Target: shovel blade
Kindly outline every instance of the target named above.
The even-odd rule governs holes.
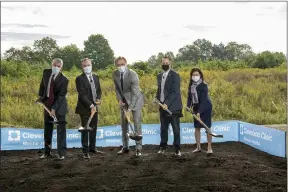
[[[82,126],[77,130],[80,132],[88,132],[92,131],[92,128],[90,127],[82,127]]]
[[[138,141],[142,140],[143,136],[141,135],[139,135],[129,134],[129,138],[133,140]]]

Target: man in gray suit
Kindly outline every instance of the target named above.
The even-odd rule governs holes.
[[[127,134],[128,132],[128,122],[125,117],[124,113],[121,109],[123,106],[128,112],[132,112],[133,116],[134,128],[137,135],[142,135],[141,122],[141,114],[144,103],[144,97],[140,89],[139,84],[139,79],[137,73],[127,67],[127,60],[123,57],[119,57],[115,59],[114,65],[119,69],[113,72],[112,76],[115,87],[117,99],[119,103],[121,112],[120,119],[121,119],[122,135],[123,148],[117,154],[124,154],[129,152],[129,138]],[[142,140],[136,142],[136,157],[141,156],[142,144]]]

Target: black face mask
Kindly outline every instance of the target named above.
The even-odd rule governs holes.
[[[169,70],[169,65],[162,65],[162,69],[165,71]]]

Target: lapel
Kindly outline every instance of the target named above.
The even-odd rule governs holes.
[[[121,86],[120,77],[120,73],[118,69],[116,72],[115,70],[115,81],[121,92]]]
[[[83,71],[82,76],[82,77],[86,85],[86,88],[87,86],[90,90],[91,88],[90,83],[85,73]]]
[[[57,84],[61,78],[62,74],[60,71],[59,73],[56,77],[54,82],[55,84],[56,86]]]
[[[171,74],[172,76],[171,72],[171,68],[167,75],[164,87],[164,89],[169,85],[171,80]]]
[[[158,76],[158,85],[160,88],[161,89],[162,78],[163,76],[163,72],[161,72]]]
[[[124,91],[126,86],[127,88],[127,85],[129,81],[130,80],[127,80],[129,77],[130,70],[128,68],[127,71],[125,71],[123,78],[124,79],[123,82],[123,89]],[[121,84],[120,85],[121,87]]]
[[[97,75],[93,74],[92,75],[95,87],[96,91],[97,89],[97,83],[98,85],[97,81],[96,76]]]

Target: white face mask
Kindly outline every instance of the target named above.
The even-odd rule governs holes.
[[[192,80],[195,82],[198,82],[200,80],[200,76],[192,76]]]
[[[126,68],[126,66],[119,66],[118,69],[120,72],[125,72]]]
[[[52,73],[53,75],[57,75],[60,71],[60,68],[53,66],[52,67]]]
[[[83,68],[85,74],[89,75],[90,73],[91,75],[92,70],[92,66],[91,65]]]

